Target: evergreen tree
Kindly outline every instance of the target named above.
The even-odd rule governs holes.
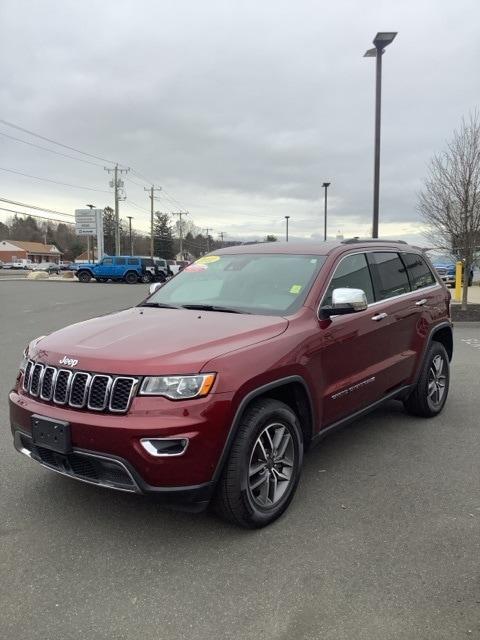
[[[168,213],[156,212],[154,220],[154,255],[166,259],[175,259],[175,250],[170,217]]]

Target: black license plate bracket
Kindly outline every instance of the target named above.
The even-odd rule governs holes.
[[[60,453],[65,454],[72,452],[70,425],[68,422],[53,419],[38,415],[33,415],[31,419],[32,433],[32,437],[33,443],[40,447],[46,448]]]

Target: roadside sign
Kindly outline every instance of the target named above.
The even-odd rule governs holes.
[[[97,236],[97,256],[99,260],[103,257],[104,249],[104,240],[103,235],[104,231],[103,226],[103,209],[77,209],[75,212],[75,224],[76,234],[80,236]]]

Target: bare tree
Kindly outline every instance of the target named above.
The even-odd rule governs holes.
[[[467,119],[463,119],[459,130],[454,131],[452,139],[447,142],[445,150],[434,156],[430,162],[423,190],[419,194],[418,208],[429,229],[429,234],[437,247],[448,250],[464,262],[462,309],[467,309],[468,281],[476,249],[480,244],[480,113],[476,109]]]

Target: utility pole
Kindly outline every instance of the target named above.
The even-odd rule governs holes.
[[[163,187],[156,187],[153,185],[149,188],[144,187],[144,191],[149,191],[150,193],[149,197],[151,202],[151,210],[150,231],[150,256],[153,260],[154,254],[154,195],[155,191],[161,191]]]
[[[219,232],[219,234],[217,235],[219,235],[221,239],[221,244],[223,249],[224,243],[224,236],[227,235],[225,232]]]
[[[120,230],[119,207],[119,200],[125,200],[125,195],[119,195],[119,189],[123,189],[124,185],[124,181],[118,178],[118,173],[126,173],[131,170],[128,168],[123,169],[119,167],[117,163],[113,169],[105,167],[104,168],[108,173],[112,172],[114,173],[114,177],[113,181],[110,181],[110,186],[114,188],[115,212],[115,255],[120,255]]]
[[[289,238],[289,220],[290,216],[289,215],[285,215],[287,216],[284,216],[286,221],[286,242],[288,242]]]
[[[331,183],[329,182],[325,182],[321,185],[324,189],[324,240],[326,243],[327,237],[327,190]]]
[[[132,220],[133,216],[127,216],[129,221],[129,235],[130,251],[130,255],[133,256],[133,247],[132,228]]]
[[[211,228],[206,228],[201,230],[206,232],[206,238],[207,254],[210,250],[209,233],[209,232],[214,230]]]
[[[182,261],[183,259],[183,231],[182,216],[185,215],[189,215],[189,211],[178,211],[180,212],[175,212],[171,215],[175,215],[179,216],[179,252],[181,256]]]

